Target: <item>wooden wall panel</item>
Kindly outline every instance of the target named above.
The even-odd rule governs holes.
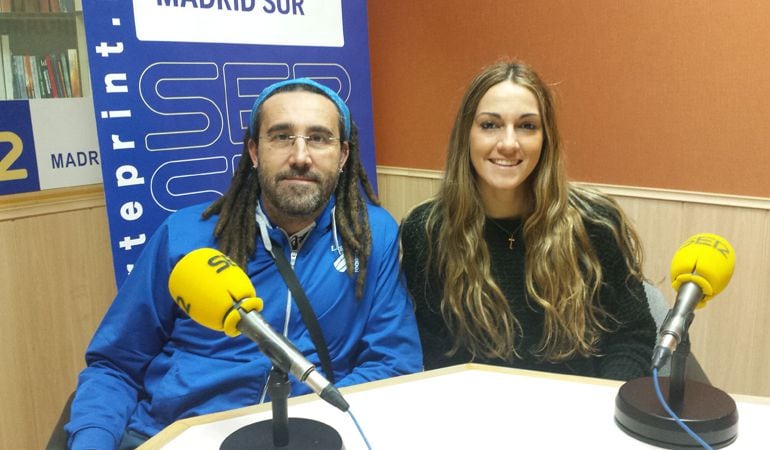
[[[437,192],[439,186],[438,179],[439,174],[434,171],[422,171],[418,169],[406,169],[388,168],[383,171],[378,169],[377,179],[379,196],[384,207],[399,221],[415,206],[421,201],[429,198]]]
[[[0,316],[0,359],[3,365],[3,374],[0,378],[0,396],[3,400],[3,407],[0,411],[0,448],[44,448],[51,431],[68,396],[75,388],[77,375],[84,366],[84,350],[115,293],[115,286],[105,208],[92,205],[100,203],[98,195],[78,204],[69,201],[65,211],[56,212],[44,205],[31,203],[14,209],[13,218],[5,217],[0,223],[0,286],[3,291]],[[3,207],[6,217],[9,210]]]

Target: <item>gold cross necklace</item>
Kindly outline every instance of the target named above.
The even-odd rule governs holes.
[[[494,218],[488,217],[489,221],[506,234],[508,235],[508,244],[509,250],[512,250],[514,244],[516,240],[514,236],[521,228],[521,224],[512,231],[507,229],[498,223]]]

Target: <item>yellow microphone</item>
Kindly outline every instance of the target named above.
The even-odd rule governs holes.
[[[717,235],[708,233],[700,233],[689,238],[676,252],[671,263],[670,274],[673,288],[678,291],[684,283],[692,282],[698,285],[705,295],[696,307],[701,307],[715,295],[722,291],[728,284],[733,274],[735,263],[735,255],[732,246],[723,238]]]
[[[223,253],[213,248],[200,248],[187,254],[174,266],[169,277],[169,291],[177,304],[182,309],[196,322],[210,329],[224,332],[227,336],[235,337],[242,333],[258,344],[261,351],[270,358],[274,365],[286,373],[290,373],[307,385],[322,398],[344,412],[350,407],[337,389],[323,376],[316,369],[288,339],[274,330],[258,312],[262,310],[263,302],[256,295],[255,289],[246,273]]]
[[[256,296],[255,289],[247,275],[227,256],[212,248],[200,248],[185,255],[174,267],[169,278],[169,290],[176,303],[196,322],[215,331],[222,331],[229,336],[233,337],[240,334],[237,325],[241,319],[237,309],[260,312],[263,306],[262,300]]]
[[[658,341],[653,354],[652,368],[661,368],[675,350],[684,337],[694,317],[694,310],[703,306],[726,287],[732,276],[735,264],[735,253],[728,241],[722,237],[712,233],[700,233],[690,237],[682,244],[673,257],[670,270],[672,286],[678,293],[674,306],[669,312],[658,333]]]

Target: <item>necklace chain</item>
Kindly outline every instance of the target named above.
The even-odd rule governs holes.
[[[507,229],[498,223],[494,218],[488,217],[489,221],[491,221],[494,225],[505,233],[509,235],[508,239],[508,244],[509,250],[512,250],[514,244],[516,240],[514,237],[516,233],[520,231],[522,223],[512,231]]]

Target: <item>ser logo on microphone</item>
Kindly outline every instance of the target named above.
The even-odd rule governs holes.
[[[237,265],[233,261],[223,254],[213,256],[206,261],[210,267],[216,267],[216,273],[220,273],[228,268]]]
[[[210,257],[205,261],[209,268],[215,269],[215,274],[220,274],[225,270],[231,267],[238,267],[230,258],[223,254],[219,253]],[[191,304],[186,301],[182,295],[177,295],[174,299],[175,303],[190,316]]]
[[[727,244],[713,235],[707,235],[701,234],[693,236],[679,248],[684,248],[693,245],[700,245],[713,248],[727,259],[730,254],[730,249]]]

